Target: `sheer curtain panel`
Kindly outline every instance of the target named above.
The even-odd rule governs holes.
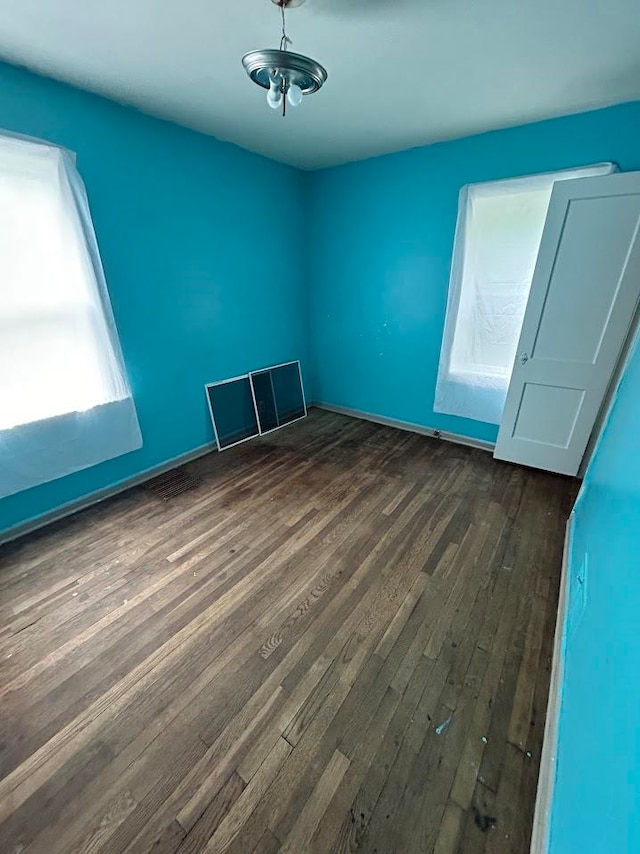
[[[72,153],[44,142],[0,135],[0,498],[140,448],[142,440],[135,407],[127,378],[86,195]]]

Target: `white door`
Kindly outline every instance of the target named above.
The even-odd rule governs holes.
[[[576,475],[630,326],[640,294],[640,172],[555,182],[551,198],[494,455],[498,458],[568,475]]]

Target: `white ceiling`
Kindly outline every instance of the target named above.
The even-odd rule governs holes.
[[[260,47],[276,47],[279,41],[279,10],[267,0],[0,0],[0,57],[199,130],[292,165],[312,169],[500,127],[640,98],[640,3],[636,0],[314,0],[288,12],[288,30],[295,50],[307,54],[326,65],[330,76],[324,88],[284,119],[266,106],[264,92],[248,80],[239,60],[246,51]]]

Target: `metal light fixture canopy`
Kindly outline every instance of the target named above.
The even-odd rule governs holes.
[[[273,90],[274,84],[282,94],[283,116],[286,111],[287,94],[292,87],[297,86],[305,96],[318,91],[327,80],[327,71],[320,63],[309,57],[286,49],[291,42],[286,33],[284,12],[286,8],[291,8],[301,5],[305,0],[271,0],[274,4],[280,7],[282,16],[282,35],[279,49],[271,49],[267,48],[250,51],[242,59],[243,66],[254,83],[268,90]]]
[[[318,91],[327,79],[327,72],[321,65],[314,60],[304,55],[288,51],[276,49],[261,49],[248,52],[242,59],[245,69],[252,80],[259,85],[266,89],[270,88],[272,74],[276,72],[286,78],[289,84],[295,84],[299,86],[305,95]]]

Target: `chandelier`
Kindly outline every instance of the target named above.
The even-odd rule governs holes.
[[[267,103],[273,110],[282,109],[282,115],[285,116],[287,103],[292,107],[300,106],[304,96],[318,91],[327,79],[327,71],[322,65],[307,56],[289,51],[288,46],[292,43],[286,33],[285,22],[285,9],[301,5],[304,0],[271,0],[274,4],[280,7],[282,22],[282,32],[279,49],[262,49],[250,51],[242,59],[243,66],[252,81],[267,90]]]

